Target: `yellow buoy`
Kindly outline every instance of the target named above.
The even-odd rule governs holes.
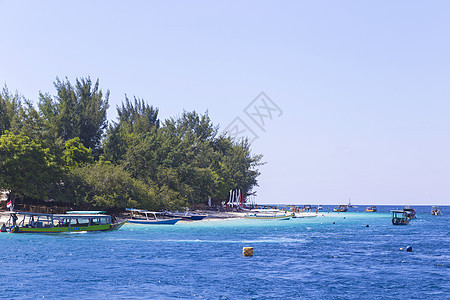
[[[248,257],[254,256],[253,255],[253,247],[243,247],[243,256]]]

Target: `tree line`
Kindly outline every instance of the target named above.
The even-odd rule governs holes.
[[[44,200],[85,208],[118,209],[129,207],[157,210],[178,209],[207,203],[210,196],[214,206],[224,201],[231,189],[241,189],[244,195],[249,195],[257,184],[258,168],[262,163],[262,156],[253,154],[247,140],[236,141],[227,136],[218,134],[219,127],[213,124],[207,113],[185,112],[180,116],[161,121],[158,116],[159,110],[137,97],[130,99],[125,95],[124,100],[117,107],[117,121],[108,122],[106,114],[109,106],[109,90],[103,93],[98,79],[94,82],[88,77],[77,79],[73,85],[68,79],[61,80],[57,77],[54,83],[56,94],[40,93],[36,106],[17,92],[13,93],[5,86],[0,94],[0,189],[9,191],[9,200],[29,201]]]

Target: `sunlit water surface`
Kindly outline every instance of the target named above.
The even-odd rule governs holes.
[[[0,234],[0,298],[92,299],[97,298],[129,299],[152,298],[260,299],[285,298],[366,299],[382,298],[446,299],[450,290],[450,238],[449,225],[450,207],[442,207],[443,216],[430,216],[430,207],[418,207],[418,218],[406,226],[392,226],[388,212],[391,207],[381,207],[381,212],[375,213],[356,212],[338,213],[325,212],[316,218],[294,219],[287,221],[246,220],[242,219],[205,221],[164,226],[127,225],[115,232],[60,234]],[[254,247],[254,257],[242,257],[242,247]],[[413,246],[413,252],[401,251],[408,245]]]

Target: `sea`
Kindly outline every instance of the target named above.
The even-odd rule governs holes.
[[[329,212],[333,207],[325,205],[318,217],[286,220],[256,220],[240,219],[210,220],[195,222],[180,222],[175,225],[126,225],[116,232],[53,234],[0,234],[0,298],[5,299],[257,299],[450,299],[450,206],[442,206],[442,216],[430,216],[430,206],[414,206],[418,217],[405,226],[392,226],[389,211],[400,206],[378,206],[377,213],[365,213],[365,207],[352,208],[346,213]],[[243,247],[253,247],[253,257],[243,257]],[[407,246],[412,246],[412,253],[405,250]]]

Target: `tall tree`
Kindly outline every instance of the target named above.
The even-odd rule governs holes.
[[[0,134],[2,134],[6,131],[13,131],[17,133],[20,122],[21,96],[17,92],[14,94],[10,93],[6,85],[5,85],[2,90],[0,94]]]
[[[9,197],[13,199],[18,196],[34,198],[40,198],[47,197],[50,193],[53,184],[57,182],[60,177],[60,170],[51,157],[48,149],[44,149],[41,145],[23,134],[17,135],[7,132],[0,137],[0,189],[9,190]]]
[[[99,154],[100,143],[103,133],[107,126],[106,112],[108,107],[109,95],[109,89],[104,95],[99,86],[99,79],[94,84],[88,76],[87,78],[76,79],[75,85],[72,85],[68,79],[61,81],[58,77],[54,83],[57,93],[54,99],[45,94],[40,95],[39,107],[48,123],[48,128],[56,130],[58,136],[65,141],[77,137],[79,137],[84,146],[93,149],[93,153]]]
[[[104,153],[106,158],[112,162],[116,163],[122,160],[132,139],[132,135],[144,135],[147,133],[159,128],[160,124],[158,117],[158,109],[149,105],[142,99],[134,97],[134,105],[125,94],[125,101],[121,106],[117,106],[118,121],[109,126],[104,144]]]

